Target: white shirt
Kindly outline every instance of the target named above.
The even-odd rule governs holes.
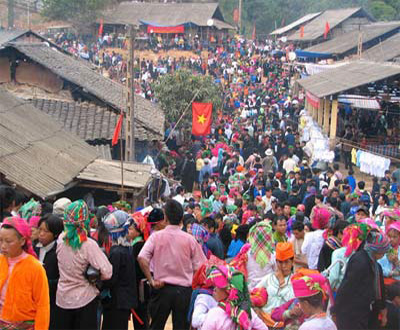
[[[248,277],[248,285],[249,291],[253,290],[266,275],[273,273],[276,269],[276,263],[275,254],[271,255],[271,258],[269,262],[262,268],[261,267],[256,261],[254,257],[251,253],[251,251],[247,252],[248,259],[246,269],[247,267]]]
[[[37,244],[37,247],[40,247],[39,260],[42,264],[43,262],[47,252],[51,250],[55,244],[56,242],[57,241],[53,241],[46,246],[44,246],[40,243]]]
[[[210,310],[218,305],[217,301],[214,299],[212,295],[204,294],[199,294],[196,298],[194,306],[194,308],[192,316],[192,327],[196,329],[200,329],[202,326],[209,310]]]
[[[290,171],[294,171],[295,166],[296,168],[296,162],[291,158],[287,158],[289,159],[286,159],[283,163],[282,167],[285,169],[286,173],[289,173]]]
[[[324,241],[323,234],[324,230],[317,230],[313,232],[306,233],[302,247],[301,252],[307,256],[307,260],[309,269],[313,269],[316,270],[317,268],[319,255],[325,240]]]
[[[300,326],[299,330],[337,330],[337,328],[333,321],[328,317],[327,317],[322,318],[306,319],[304,323]]]
[[[272,209],[272,202],[277,199],[275,198],[277,197],[275,197],[271,195],[270,199],[269,197],[268,199],[266,195],[265,194],[262,198],[262,200],[265,204],[265,207],[264,212],[266,213]]]
[[[175,196],[172,198],[178,202],[183,206],[185,198],[181,195],[179,194]]]

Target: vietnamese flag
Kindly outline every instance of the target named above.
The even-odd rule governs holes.
[[[330,30],[330,26],[328,22],[326,22],[324,34],[324,39],[327,39],[328,34]]]
[[[202,103],[192,102],[192,134],[198,136],[203,136],[211,134],[212,112],[212,103]]]
[[[121,131],[123,119],[123,114],[120,114],[119,118],[116,125],[113,135],[112,142],[112,146],[114,146],[118,143],[119,137]]]

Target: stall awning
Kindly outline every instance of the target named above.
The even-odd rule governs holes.
[[[310,58],[316,58],[323,59],[332,58],[332,54],[328,53],[325,53],[311,52],[298,49],[295,52],[297,56],[297,57]]]
[[[358,95],[351,95],[348,94],[344,95],[339,95],[338,99],[339,103],[343,103],[348,104],[355,108],[374,110],[380,110],[381,108],[379,103],[375,98]]]

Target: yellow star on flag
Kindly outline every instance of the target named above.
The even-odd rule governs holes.
[[[206,117],[202,114],[200,115],[199,115],[197,119],[200,124],[204,124],[206,120]]]

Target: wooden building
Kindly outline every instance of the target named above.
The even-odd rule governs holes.
[[[329,25],[329,32],[326,39],[330,39],[349,33],[350,31],[357,30],[363,25],[368,24],[376,20],[361,7],[356,8],[334,9],[325,11],[311,20],[304,24],[301,24],[302,29],[299,28],[287,36],[288,41],[301,46],[301,48],[311,47],[311,46],[325,41],[324,34],[325,33],[327,24]]]
[[[57,119],[65,128],[83,138],[88,142],[94,145],[110,145],[113,130],[116,123],[118,114],[125,111],[126,99],[125,86],[111,80],[99,74],[91,64],[63,53],[45,43],[10,43],[0,51],[0,83],[9,87],[13,92],[19,93],[15,86],[29,86],[19,96],[32,101],[35,106]],[[155,104],[140,96],[135,96],[135,119],[136,159],[141,160],[155,141],[162,141],[164,134],[164,115],[161,109]],[[116,146],[113,151],[113,158],[119,158],[120,147]]]
[[[126,1],[119,4],[114,8],[104,13],[104,32],[125,32],[125,25],[131,24],[144,33],[179,34],[184,34],[188,37],[197,35],[201,38],[208,36],[220,37],[225,36],[236,28],[226,22],[219,7],[218,3],[164,3],[130,2]]]

